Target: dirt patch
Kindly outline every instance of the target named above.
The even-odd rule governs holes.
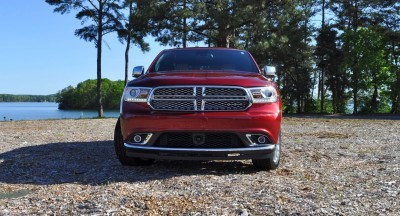
[[[351,137],[352,135],[353,134],[343,133],[329,132],[325,131],[321,131],[319,132],[311,133],[308,135],[312,136],[316,136],[318,138],[323,138],[340,139],[346,139]]]

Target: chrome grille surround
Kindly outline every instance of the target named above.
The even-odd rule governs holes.
[[[245,110],[251,106],[252,102],[248,92],[245,88],[232,86],[163,86],[154,88],[151,92],[148,100],[148,104],[153,110],[172,111],[241,111]]]

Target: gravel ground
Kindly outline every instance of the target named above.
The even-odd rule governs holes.
[[[149,167],[125,167],[120,165],[114,154],[112,139],[115,119],[54,120],[36,121],[0,122],[0,215],[29,215],[33,214],[66,215],[202,215],[330,215],[400,215],[400,164],[400,120],[377,119],[371,120],[333,117],[317,118],[303,116],[301,117],[285,117],[283,122],[282,151],[282,159],[280,168],[272,172],[254,170],[251,165],[251,161],[221,161],[201,162],[159,161]]]

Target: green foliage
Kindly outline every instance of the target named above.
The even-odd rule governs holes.
[[[400,113],[400,80],[400,27],[399,16],[400,2],[396,0],[381,1],[371,0],[346,1],[338,0],[329,0],[329,9],[334,13],[335,21],[333,24],[337,29],[347,32],[337,42],[342,43],[346,61],[344,65],[351,82],[347,91],[351,90],[353,95],[354,107],[353,113],[357,113],[359,109],[363,113],[387,112],[387,106],[391,106],[390,112],[395,113]],[[362,28],[361,32],[358,31]]]
[[[390,113],[391,109],[390,102],[390,100],[388,96],[382,94],[377,100],[376,104],[372,101],[370,96],[368,95],[367,95],[360,97],[360,100],[362,105],[359,106],[360,112],[358,112],[363,114],[380,113]]]
[[[69,86],[65,88],[58,92],[56,101],[59,103],[59,109],[91,109],[93,110],[97,108],[96,93],[96,80],[86,80],[86,81],[79,83],[76,88]],[[103,79],[102,82],[103,82],[102,89],[104,100],[104,109],[111,110],[115,110],[119,108],[120,99],[124,88],[124,81],[112,81],[108,79]]]
[[[320,103],[320,112],[322,113],[326,112],[330,113],[330,111],[325,109],[325,96],[327,95],[325,91],[326,87],[331,92],[332,112],[335,113],[345,113],[345,109],[348,98],[346,96],[346,90],[348,87],[348,78],[344,70],[340,68],[343,60],[343,54],[342,52],[336,43],[339,39],[337,36],[337,32],[330,26],[326,26],[320,30],[318,35],[316,39],[317,43],[316,50],[315,48],[316,64],[320,71],[318,79],[318,95],[320,95],[317,100],[321,99]]]
[[[118,34],[118,38],[121,43],[128,42],[139,47],[142,52],[146,52],[150,50],[149,44],[144,41],[144,37],[148,34],[149,28],[145,20],[143,20],[143,16],[142,11],[139,10],[134,0],[125,0],[123,7],[128,9],[128,16],[123,20],[127,20],[123,24],[116,29]]]
[[[146,12],[149,16],[149,24],[151,27],[151,33],[156,39],[159,42],[163,45],[186,47],[188,42],[197,42],[203,39],[203,35],[198,34],[201,24],[201,17],[204,7],[204,2],[195,0],[181,0],[161,1],[152,0],[141,3],[143,7],[146,7]]]
[[[108,1],[70,0],[46,0],[47,3],[56,7],[54,11],[64,14],[77,9],[77,18],[84,22],[92,21],[86,26],[76,31],[76,35],[88,41],[93,41],[98,49],[97,79],[101,80],[101,36],[117,30],[120,42],[127,42],[125,53],[125,80],[127,80],[130,43],[138,46],[145,52],[149,47],[143,38],[151,33],[161,45],[186,47],[187,43],[203,42],[209,46],[241,48],[250,51],[260,66],[269,65],[277,66],[277,84],[281,90],[284,112],[291,113],[319,112],[324,113],[346,113],[350,98],[355,104],[353,112],[400,112],[400,28],[399,15],[400,3],[395,0],[384,1],[368,0],[336,0],[314,1],[310,0],[298,1],[291,0],[271,1],[247,0],[167,0],[163,1],[153,0],[112,0]],[[80,91],[72,87],[61,90],[66,96],[70,94],[85,100],[84,107],[93,107],[102,103],[101,93],[94,90],[95,82],[82,84]],[[322,9],[328,15],[319,29],[315,27],[316,14]],[[120,92],[104,93],[104,104],[115,104],[110,94],[118,95]],[[71,98],[61,106],[69,107],[78,102]],[[97,102],[87,95],[98,93]],[[128,16],[123,15],[129,7]],[[108,86],[99,88],[108,91]],[[101,82],[96,83],[101,87]]]
[[[56,100],[56,95],[20,95],[4,94],[0,94],[0,102],[55,102]]]
[[[388,76],[389,74],[388,83],[389,87],[385,93],[391,101],[391,106],[390,113],[400,113],[400,29],[399,14],[394,11],[400,11],[400,2],[396,7],[392,8],[395,10],[388,10],[387,13],[383,12],[383,15],[387,18],[384,21],[384,26],[379,26],[375,27],[384,37],[385,51],[387,62],[389,66],[388,71],[389,71]],[[377,14],[378,18],[382,16],[382,14]]]
[[[310,111],[310,113],[314,113],[331,114],[336,113],[335,111],[334,113],[334,108],[333,103],[331,99],[328,99],[324,101],[324,111],[321,111],[321,105],[320,107],[321,101],[321,100],[316,99],[311,101],[312,105],[309,106],[313,108]],[[345,113],[344,111],[343,113]]]
[[[89,0],[45,0],[48,4],[55,7],[54,12],[63,14],[68,13],[75,10],[77,11],[76,18],[80,20],[82,24],[89,22],[90,24],[79,29],[75,30],[75,35],[80,38],[90,42],[94,42],[96,46],[100,45],[99,40],[99,29],[101,35],[103,35],[116,31],[117,28],[121,26],[119,19],[122,19],[122,16],[120,12],[121,7],[118,0],[103,1],[103,0],[97,2],[97,5],[93,4],[93,2]]]
[[[353,99],[355,102],[353,113],[357,113],[360,107],[364,110],[374,113],[379,112],[379,95],[385,88],[388,77],[388,68],[382,36],[378,33],[371,29],[361,28],[356,31],[350,30],[346,30],[343,36],[344,44],[344,59],[343,66],[346,71],[348,76],[350,79],[350,86],[352,89],[353,95]]]

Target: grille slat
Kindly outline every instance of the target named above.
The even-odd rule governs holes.
[[[216,96],[214,95],[221,96],[246,96],[247,94],[246,92],[241,89],[235,88],[222,88],[208,87],[207,89],[206,87],[205,94],[207,95],[211,95]]]
[[[193,88],[189,87],[184,87],[186,88],[159,88],[154,91],[154,95],[172,95],[193,95]]]
[[[153,106],[158,107],[158,109],[169,110],[183,110],[181,111],[188,110],[194,110],[193,102],[191,101],[171,101],[167,100],[165,101],[153,101]]]
[[[184,132],[168,132],[170,133],[165,133],[161,135],[155,143],[154,146],[158,147],[179,148],[241,148],[246,147],[237,135],[232,133],[204,133],[204,143],[198,144],[194,143],[193,138],[194,135],[198,135],[198,133]]]
[[[153,109],[158,110],[183,111],[241,111],[246,109],[251,105],[249,97],[245,89],[238,87],[229,87],[223,86],[219,87],[209,86],[197,86],[193,87],[160,87],[155,89],[151,95],[150,104]]]
[[[237,100],[233,101],[206,101],[205,105],[205,109],[208,110],[238,110],[248,106],[249,105],[247,101]]]

